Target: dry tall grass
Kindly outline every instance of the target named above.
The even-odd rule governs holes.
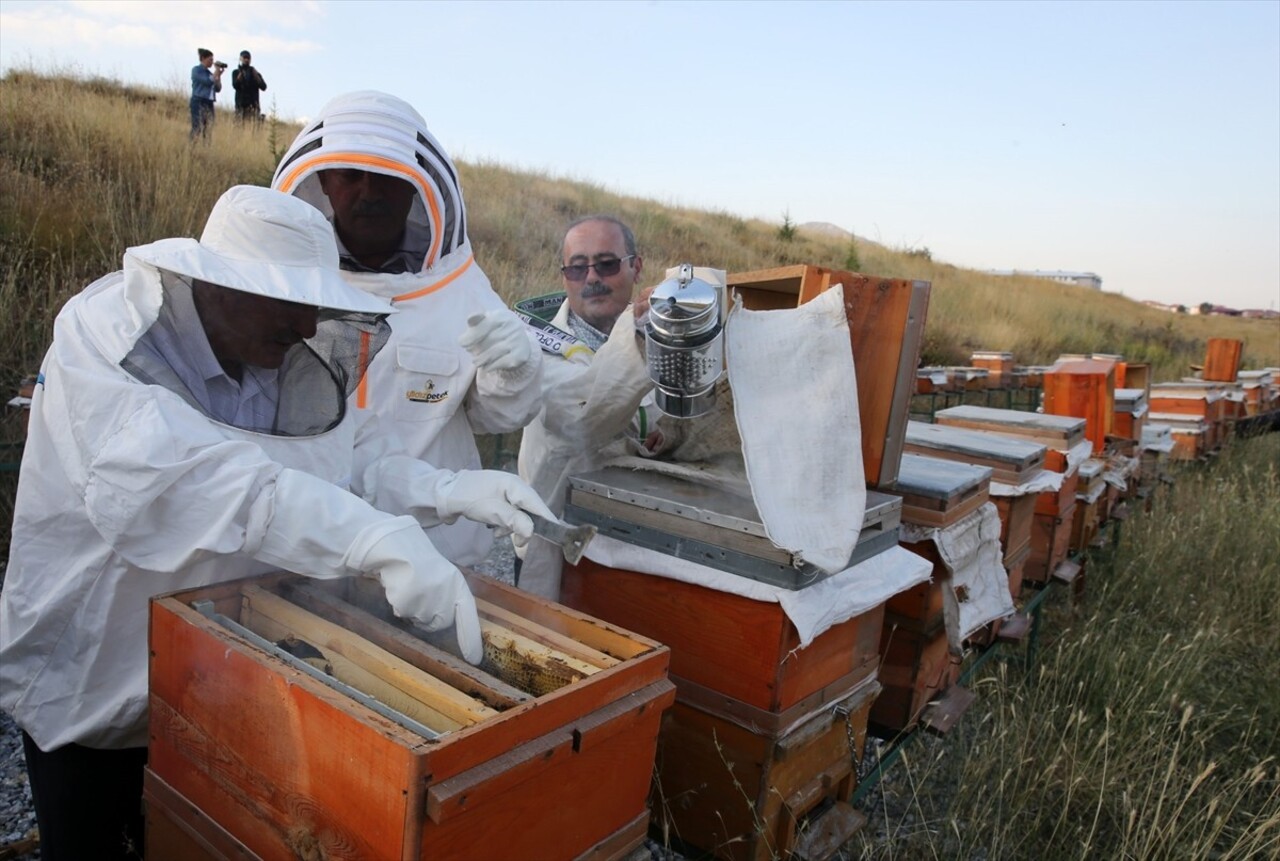
[[[891,839],[877,844],[862,836],[851,847],[853,858],[1024,859],[1275,859],[1280,853],[1280,636],[1280,434],[1232,444],[1221,463],[1181,470],[1176,487],[1151,511],[1128,519],[1114,554],[1094,560],[1083,604],[1073,610],[1060,601],[1045,619],[1046,641],[1034,676],[1023,679],[1020,664],[1000,664],[971,684],[979,698],[954,737],[909,748],[882,808]],[[943,785],[947,792],[916,790]]]

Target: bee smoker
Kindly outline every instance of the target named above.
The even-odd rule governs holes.
[[[715,385],[724,370],[723,346],[722,295],[717,286],[694,277],[692,264],[680,264],[677,275],[659,284],[651,295],[645,334],[648,374],[655,386],[655,402],[663,413],[676,418],[691,418],[707,413],[715,403]]]

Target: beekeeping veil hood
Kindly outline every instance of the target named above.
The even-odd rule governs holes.
[[[262,187],[236,186],[224,193],[212,210],[200,240],[175,237],[125,251],[123,292],[109,291],[88,297],[88,313],[114,314],[120,325],[94,327],[101,351],[138,380],[167,388],[215,420],[241,426],[223,416],[211,416],[198,369],[212,358],[212,350],[200,341],[192,292],[194,281],[319,309],[315,335],[289,347],[279,368],[255,375],[276,402],[274,416],[241,429],[287,436],[313,435],[334,427],[344,416],[346,399],[390,334],[385,318],[393,311],[387,303],[347,284],[339,271],[337,248],[330,225],[314,208],[284,194]]]
[[[307,201],[332,220],[333,210],[320,185],[318,172],[330,169],[353,169],[389,175],[408,181],[417,193],[407,220],[406,235],[411,250],[423,258],[413,271],[428,271],[457,251],[469,250],[464,202],[453,163],[428,129],[421,115],[400,98],[376,91],[357,91],[333,98],[292,143],[276,171],[271,187]]]

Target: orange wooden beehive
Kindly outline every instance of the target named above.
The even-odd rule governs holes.
[[[1045,414],[1082,418],[1086,421],[1085,435],[1093,442],[1094,453],[1101,453],[1105,448],[1107,435],[1112,433],[1115,392],[1115,367],[1114,362],[1094,359],[1061,361],[1045,374],[1043,382]]]
[[[380,589],[361,577],[319,584],[290,575],[231,582],[157,598],[151,603],[151,737],[147,776],[148,856],[159,859],[256,858],[284,861],[299,858],[423,859],[428,858],[624,858],[642,843],[648,824],[647,798],[661,714],[674,700],[666,647],[483,577],[468,577],[485,627],[486,663],[474,669],[394,623]],[[302,664],[284,652],[311,659]]]
[[[684,841],[725,859],[760,861],[797,851],[801,838],[795,824],[810,811],[832,804],[827,826],[847,838],[862,822],[847,805],[855,779],[849,747],[850,730],[857,735],[859,752],[869,709],[879,687],[876,679],[884,604],[827,629],[802,650],[797,632],[780,604],[752,599],[677,580],[613,568],[585,559],[564,569],[560,597],[565,604],[666,643],[671,648],[671,678],[677,688],[677,704],[663,720],[653,814]],[[849,710],[849,723],[830,719],[836,707]]]
[[[804,264],[728,275],[727,285],[750,309],[774,309],[794,307],[806,302],[838,283],[842,285],[854,359],[861,425],[863,461],[868,487],[888,487],[895,480],[902,450],[902,437],[912,396],[917,386],[916,372],[930,293],[929,282],[882,278]]]

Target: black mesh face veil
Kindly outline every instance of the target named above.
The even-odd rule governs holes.
[[[348,397],[355,391],[366,368],[386,343],[391,331],[384,315],[321,309],[314,336],[290,348],[278,370],[268,371],[245,366],[241,380],[253,376],[252,385],[259,386],[262,393],[254,409],[235,415],[220,412],[203,376],[209,371],[212,355],[207,344],[191,343],[202,334],[191,300],[191,286],[185,278],[161,272],[164,300],[157,320],[122,360],[121,367],[139,381],[168,389],[211,420],[247,431],[279,436],[300,437],[324,433],[339,424],[345,415]]]

